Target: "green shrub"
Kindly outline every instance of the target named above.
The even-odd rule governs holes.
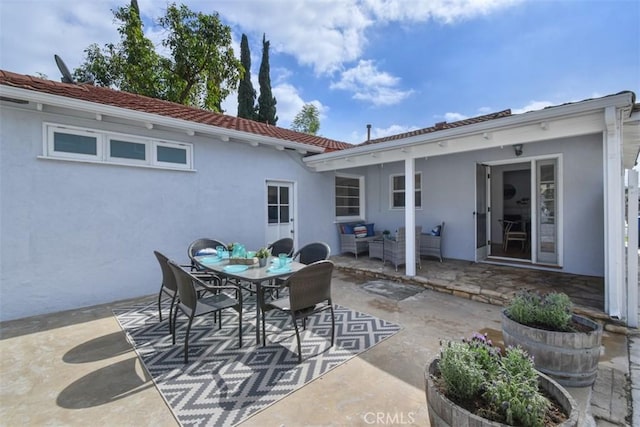
[[[438,366],[441,377],[444,383],[445,395],[456,403],[477,399],[483,399],[484,403],[478,415],[494,421],[524,426],[543,426],[545,414],[550,403],[538,390],[538,374],[531,359],[526,352],[519,347],[510,347],[502,354],[485,335],[474,334],[471,339],[464,339],[460,342],[448,341],[442,345]]]
[[[484,380],[484,373],[480,366],[475,360],[472,349],[464,343],[456,342],[450,342],[442,349],[439,363],[439,367],[448,395],[455,399],[467,400],[479,394]]]
[[[571,331],[572,308],[573,308],[571,301],[566,294],[558,292],[553,292],[542,295],[529,291],[525,291],[516,295],[506,308],[506,313],[509,318],[519,323],[529,326],[543,328],[556,331]]]
[[[543,426],[545,414],[550,404],[547,398],[540,393],[538,387],[538,374],[533,365],[532,361],[524,350],[518,347],[509,347],[502,358],[499,373],[495,376],[490,385],[486,387],[486,392],[485,396],[490,403],[493,411],[504,418],[500,421],[511,425],[534,426]]]

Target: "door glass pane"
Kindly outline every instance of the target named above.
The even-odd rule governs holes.
[[[278,223],[278,210],[277,206],[269,206],[268,209],[268,221],[270,224],[274,223]]]
[[[288,188],[286,187],[280,187],[280,203],[283,204],[288,204],[289,197],[288,192]]]
[[[163,146],[157,146],[157,160],[160,162],[164,162],[180,164],[187,164],[187,154],[186,149]]]
[[[289,206],[281,206],[280,209],[280,223],[288,223],[289,221]]]
[[[557,183],[556,174],[556,167],[555,160],[538,161],[538,171],[539,175],[538,184],[538,203],[539,207],[538,216],[538,259],[540,262],[553,263],[557,263],[557,228],[556,213],[557,209],[556,188]]]
[[[277,204],[278,200],[278,188],[274,186],[268,186],[268,204]]]
[[[97,138],[91,136],[54,132],[54,151],[72,153],[91,155],[97,155]]]
[[[115,140],[110,140],[110,156],[113,157],[124,158],[128,159],[145,160],[146,158],[145,151],[146,145],[142,143],[135,143],[127,141]]]

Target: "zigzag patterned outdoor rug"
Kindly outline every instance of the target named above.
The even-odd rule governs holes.
[[[295,334],[291,321],[285,314],[275,311],[267,312],[267,347],[255,346],[255,306],[245,304],[243,312],[243,347],[238,349],[236,313],[231,310],[224,311],[222,329],[218,329],[211,315],[194,318],[189,346],[189,363],[184,365],[183,355],[186,318],[179,315],[176,346],[172,345],[167,319],[158,323],[157,304],[152,303],[114,311],[116,318],[150,374],[159,390],[180,423],[185,426],[228,426],[235,425],[300,388],[304,385],[401,330],[399,326],[363,313],[335,305],[336,325],[336,343],[330,348],[331,321],[329,312],[321,313],[307,319],[307,329],[301,333],[303,362],[298,365]],[[169,313],[167,305],[162,313]]]

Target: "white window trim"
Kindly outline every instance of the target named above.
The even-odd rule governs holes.
[[[89,163],[107,164],[140,167],[193,171],[193,144],[149,138],[114,132],[50,123],[43,123],[43,154],[41,158],[58,160],[77,161]],[[97,155],[90,155],[75,153],[60,152],[54,150],[54,134],[56,132],[95,137],[97,142]],[[110,156],[110,143],[112,139],[128,142],[145,144],[145,160],[131,159]],[[185,156],[186,164],[157,161],[157,146],[162,146],[186,150]]]
[[[129,136],[122,137],[114,134],[108,134],[106,137],[105,152],[106,150],[106,161],[109,163],[138,165],[147,165],[152,154],[151,151],[151,144],[149,144],[147,140]],[[139,143],[145,145],[145,160],[133,159],[117,157],[111,157],[111,147],[110,145],[112,140],[115,140],[132,143]]]
[[[71,159],[90,160],[97,161],[103,157],[103,136],[100,134],[87,129],[73,128],[61,126],[47,126],[45,129],[44,152],[53,157],[66,158]],[[94,155],[68,152],[59,151],[55,151],[54,136],[55,131],[59,131],[64,129],[64,133],[90,137],[96,139],[96,154]]]
[[[356,175],[337,173],[334,177],[333,183],[334,197],[333,196],[334,204],[334,215],[335,213],[335,205],[336,195],[335,191],[336,187],[335,182],[335,178],[340,177],[353,179],[357,179],[359,182],[359,206],[360,216],[336,216],[336,222],[364,221],[366,217],[365,212],[365,183],[364,176],[360,175]]]
[[[403,174],[393,174],[389,175],[389,210],[405,210],[405,207],[398,207],[394,206],[394,200],[393,196],[396,191],[394,191],[393,183],[395,177],[403,177],[406,175],[402,173]],[[422,210],[422,197],[423,193],[422,178],[422,172],[414,172],[418,177],[419,189],[416,185],[415,191],[420,191],[420,205],[415,208],[417,210]],[[406,190],[401,190],[403,194]],[[415,200],[417,204],[417,197]]]

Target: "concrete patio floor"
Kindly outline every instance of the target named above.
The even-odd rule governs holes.
[[[494,341],[501,342],[500,305],[483,303],[481,298],[498,298],[517,287],[517,277],[532,273],[515,272],[514,285],[504,287],[503,280],[494,295],[478,290],[456,263],[423,262],[424,283],[419,286],[390,280],[396,271],[387,266],[378,271],[380,262],[354,270],[349,265],[354,258],[334,257],[337,267],[333,283],[334,302],[402,325],[399,333],[345,363],[245,421],[241,426],[308,426],[429,425],[424,388],[424,367],[437,354],[441,339],[460,339],[476,331],[488,334]],[[0,347],[0,419],[2,425],[59,425],[176,426],[177,422],[139,361],[112,314],[113,308],[130,305],[139,299],[1,323]],[[568,388],[581,407],[581,425],[628,425],[630,412],[626,378],[629,372],[628,336],[606,329],[597,381],[593,388]],[[496,283],[492,267],[470,264],[486,282]],[[440,292],[430,289],[434,280],[441,280],[439,291],[459,280],[450,292]],[[553,280],[542,274],[540,281],[554,287]],[[156,294],[141,299],[153,302]]]

